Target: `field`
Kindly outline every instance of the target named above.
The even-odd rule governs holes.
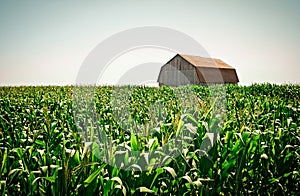
[[[76,87],[72,86],[60,87],[0,87],[0,195],[177,195],[296,195],[300,193],[300,85],[290,85],[256,84],[246,87],[231,85],[210,88],[201,86],[189,86],[177,88],[162,87],[158,88],[146,87]]]

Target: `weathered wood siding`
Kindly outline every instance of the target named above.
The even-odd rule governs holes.
[[[222,69],[214,68],[198,67],[197,69],[197,73],[200,79],[200,82],[203,83],[237,83],[239,82],[238,79],[236,72],[234,69]]]
[[[191,84],[200,84],[199,78],[198,78],[195,67],[185,60],[179,56],[175,56],[174,58],[170,60],[167,64],[162,67],[159,75],[158,82],[162,85],[175,86]]]
[[[239,81],[237,74],[235,69],[225,69],[221,70],[224,82],[225,83],[238,83]]]
[[[213,68],[199,67],[197,69],[199,75],[201,75],[201,83],[223,83],[223,77],[221,72],[220,69]]]

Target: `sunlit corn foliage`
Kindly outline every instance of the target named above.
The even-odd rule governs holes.
[[[200,86],[190,86],[178,88],[162,87],[158,88],[144,87],[96,87],[91,95],[85,93],[84,88],[78,93],[73,86],[63,87],[0,87],[0,195],[177,195],[296,195],[300,193],[300,85],[281,85],[261,84],[244,87],[229,84],[220,92],[214,88],[220,98],[211,98],[211,88]],[[183,91],[192,89],[194,93],[179,97],[174,93],[177,89]],[[208,132],[217,136],[211,145],[202,145],[209,136]],[[162,160],[159,166],[154,165],[157,160]],[[147,170],[142,169],[146,164]],[[182,106],[183,99],[186,105]]]

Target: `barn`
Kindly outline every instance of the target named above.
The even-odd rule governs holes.
[[[235,84],[239,82],[239,80],[235,69],[229,65],[222,61],[218,59],[196,56],[180,54],[176,54],[171,60],[169,60],[166,64],[162,66],[159,74],[158,81],[159,85],[176,86],[192,84],[200,85],[221,84],[231,83]]]

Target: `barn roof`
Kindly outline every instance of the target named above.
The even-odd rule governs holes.
[[[221,60],[219,59],[209,58],[197,56],[188,55],[182,54],[177,54],[193,65],[197,67],[207,67],[211,68],[228,69],[235,69]]]

